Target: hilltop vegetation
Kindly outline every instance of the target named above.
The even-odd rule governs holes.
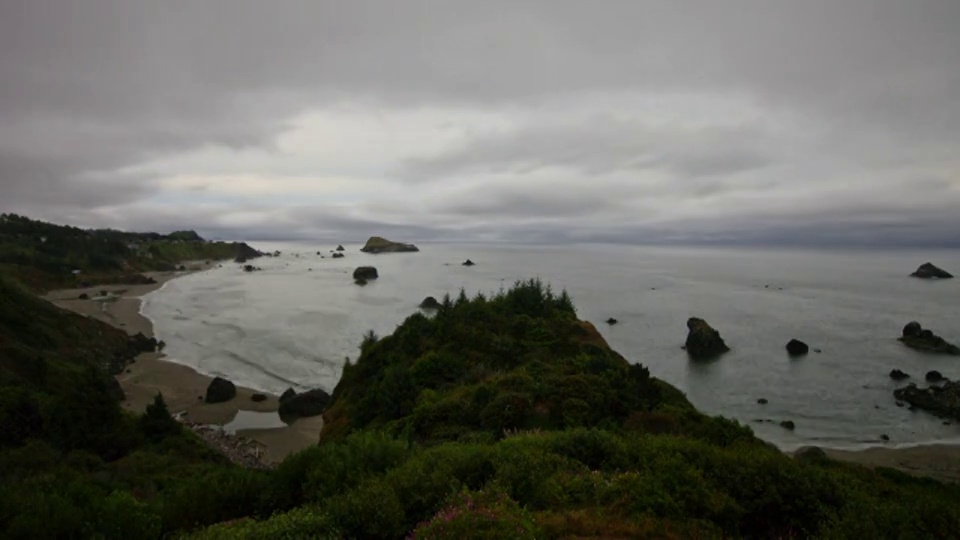
[[[112,230],[87,230],[43,222],[12,214],[2,214],[0,218],[0,271],[12,275],[34,290],[45,290],[115,282],[133,273],[158,270],[174,270],[179,262],[190,260],[208,260],[234,258],[245,244],[204,241],[195,231],[180,231],[165,235],[154,233],[135,233]]]
[[[110,393],[104,358],[111,355],[117,331],[46,304],[8,280],[3,280],[0,326],[3,360],[0,376],[0,426],[6,435],[0,446],[0,538],[402,538],[561,538],[565,537],[696,538],[746,537],[753,538],[952,538],[960,528],[959,487],[841,464],[816,455],[794,460],[755,438],[745,426],[698,413],[679,392],[612,351],[591,325],[577,320],[572,300],[532,280],[490,297],[444,299],[434,318],[413,314],[389,337],[366,336],[358,362],[347,366],[333,395],[322,443],[289,458],[273,471],[246,470],[230,464],[173,421],[160,398],[142,416],[124,413]]]

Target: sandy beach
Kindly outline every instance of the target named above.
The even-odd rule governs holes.
[[[164,360],[163,353],[143,353],[117,378],[126,395],[123,407],[134,412],[143,412],[158,392],[162,393],[171,413],[180,413],[186,423],[204,425],[223,425],[229,423],[240,410],[268,413],[278,411],[278,396],[268,394],[265,401],[253,402],[251,396],[259,391],[238,386],[236,397],[226,403],[206,404],[203,397],[212,378],[202,374],[187,366]],[[144,274],[155,279],[157,283],[145,285],[101,285],[84,289],[66,289],[49,292],[44,298],[62,308],[102,320],[133,335],[140,332],[149,337],[153,336],[152,322],[140,313],[141,297],[161,287],[166,281],[194,272],[208,269],[207,263],[200,261],[184,263],[188,270],[181,272],[157,272]],[[239,430],[237,436],[248,438],[259,444],[263,461],[267,463],[278,463],[291,454],[317,443],[323,423],[322,416],[297,420],[283,428]],[[114,301],[79,300],[81,293],[94,298],[102,291],[117,297]]]

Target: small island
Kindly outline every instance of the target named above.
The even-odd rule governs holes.
[[[953,275],[929,262],[923,264],[914,272],[909,276],[924,279],[948,279],[953,278]]]
[[[369,238],[365,245],[360,251],[367,253],[371,253],[375,254],[384,253],[409,252],[417,252],[420,250],[414,245],[391,241],[382,237],[374,236]]]

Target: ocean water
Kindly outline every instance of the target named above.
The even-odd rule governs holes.
[[[952,272],[960,271],[960,251],[822,251],[637,247],[602,245],[553,246],[477,245],[421,245],[421,253],[370,255],[359,252],[359,245],[348,245],[344,259],[330,259],[330,246],[258,245],[258,249],[283,249],[282,257],[256,260],[264,271],[246,274],[234,263],[171,281],[144,298],[143,313],[153,321],[170,359],[263,391],[279,393],[289,387],[334,389],[345,358],[355,359],[362,336],[369,329],[386,336],[411,313],[425,296],[496,291],[520,279],[538,277],[571,294],[580,318],[593,322],[613,347],[632,362],[643,363],[656,376],[680,388],[701,411],[746,422],[761,437],[787,450],[808,444],[849,449],[882,444],[896,446],[960,440],[960,425],[946,425],[928,414],[895,406],[890,369],[906,370],[921,385],[925,372],[935,369],[952,378],[960,378],[960,358],[922,354],[908,349],[896,340],[904,324],[915,319],[948,340],[960,343],[960,279],[927,282],[907,275],[927,259]],[[733,351],[712,362],[691,361],[682,348],[688,316],[701,316],[719,331]],[[381,277],[364,287],[352,284],[351,271],[358,265],[376,265]],[[790,338],[800,339],[823,352],[791,360],[783,347]],[[787,418],[797,424],[792,433],[777,424]],[[613,327],[602,323],[610,316],[621,321]],[[478,264],[472,268],[459,265],[468,257]]]

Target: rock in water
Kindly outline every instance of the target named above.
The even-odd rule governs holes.
[[[368,281],[365,279],[360,278],[355,280],[354,283],[359,286],[364,286],[368,284]]]
[[[208,386],[205,399],[205,403],[219,403],[228,401],[232,399],[236,396],[236,388],[234,384],[228,380],[220,377],[215,377]]]
[[[336,251],[345,251],[345,249],[342,245],[338,245],[336,249]]]
[[[332,258],[343,258],[345,257],[343,253],[338,252],[334,252],[332,255]]]
[[[437,299],[431,296],[428,296],[420,303],[419,307],[423,309],[438,309],[442,306],[437,300]]]
[[[906,325],[899,340],[909,347],[919,351],[955,355],[960,355],[960,348],[946,341],[941,337],[936,335],[931,331],[927,329],[923,329],[919,323],[913,321]]]
[[[889,377],[894,380],[898,381],[910,378],[910,375],[898,369],[894,369],[889,373]]]
[[[474,266],[475,264],[472,260],[468,259],[462,263],[462,266]]]
[[[687,320],[688,334],[685,347],[690,357],[697,359],[706,359],[718,356],[730,350],[725,343],[718,332],[702,319],[694,317]]]
[[[902,333],[902,337],[919,337],[922,331],[922,328],[919,322],[911,321],[904,327]]]
[[[801,341],[795,339],[791,339],[786,345],[786,349],[790,356],[800,356],[808,354],[809,350],[808,345]]]
[[[941,388],[935,386],[923,389],[918,388],[915,384],[911,384],[906,387],[895,390],[894,395],[897,400],[907,402],[912,406],[929,412],[940,417],[960,420],[960,382],[947,381]]]
[[[943,375],[939,371],[933,370],[925,373],[925,379],[926,381],[934,383],[943,381],[944,379]]]
[[[303,393],[297,394],[285,400],[281,399],[281,403],[279,409],[279,413],[282,417],[289,418],[317,416],[322,413],[330,400],[330,395],[322,389],[314,389]]]
[[[396,242],[391,241],[381,237],[374,236],[369,238],[365,245],[361,250],[362,252],[375,254],[380,253],[405,252],[418,252],[419,250],[415,245]]]
[[[954,277],[951,274],[937,267],[931,263],[927,262],[920,266],[911,276],[914,277],[926,279],[946,279]]]
[[[795,430],[795,424],[792,420],[788,420],[780,422],[780,426],[786,429],[791,431]]]
[[[605,322],[609,325],[614,325],[618,323],[618,321],[616,318],[610,317]]]
[[[378,278],[378,273],[376,268],[371,266],[362,266],[356,268],[353,273],[353,278],[358,281],[362,280],[366,281]]]

